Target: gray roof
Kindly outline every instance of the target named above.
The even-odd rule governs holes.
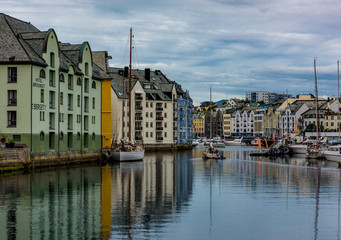
[[[153,100],[170,101],[172,97],[171,93],[174,82],[170,81],[165,75],[163,75],[160,70],[150,71],[150,80],[145,79],[145,70],[132,69],[132,82],[131,87],[133,88],[137,82],[140,82],[145,91],[147,100]],[[125,85],[125,93],[124,97],[128,99],[128,78],[123,76],[124,69],[120,68],[115,68],[109,67],[109,74],[112,79],[111,85],[118,98],[122,98],[122,92],[123,80]]]
[[[30,23],[17,19],[2,13],[0,13],[0,63],[14,63],[19,64],[21,63],[39,65],[44,67],[48,65],[43,58],[44,47],[46,47],[46,38],[53,29],[49,29],[48,31],[41,31],[35,27]],[[76,74],[81,75],[83,74],[79,67],[81,50],[84,43],[80,44],[59,43],[60,50],[59,54],[60,64],[60,71],[68,71],[69,65],[72,64],[76,67]],[[95,63],[93,66],[93,78],[100,79],[104,77],[109,77],[104,70],[100,69]]]

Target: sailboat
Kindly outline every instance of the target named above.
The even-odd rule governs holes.
[[[321,152],[320,139],[320,128],[319,115],[318,96],[317,84],[316,65],[316,59],[314,59],[314,67],[315,85],[315,98],[316,108],[316,137],[317,143],[312,145],[308,146],[307,153],[307,157],[310,159],[314,159],[323,158],[323,153]]]
[[[124,139],[122,138],[120,144],[116,144],[112,148],[111,154],[111,158],[115,161],[134,161],[143,160],[144,156],[144,152],[145,152],[143,144],[138,143],[133,140],[132,139],[131,134],[131,129],[132,129],[131,125],[132,121],[131,116],[131,100],[132,72],[132,36],[133,38],[132,32],[132,28],[130,28],[130,52],[129,75],[129,129],[129,140]],[[123,120],[124,114],[124,92],[123,90],[122,102],[122,137],[124,136],[124,118]],[[123,89],[124,89],[124,83],[123,85]]]

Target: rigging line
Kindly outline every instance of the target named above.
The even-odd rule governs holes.
[[[129,40],[130,36],[128,36],[128,37],[125,50],[124,55],[122,61],[122,66],[124,66],[124,62],[126,57],[127,51],[129,44]]]
[[[136,48],[135,40],[133,37],[133,48],[134,58],[136,62],[137,68],[140,68],[140,64]]]

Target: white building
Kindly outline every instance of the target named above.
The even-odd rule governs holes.
[[[257,102],[264,101],[264,103],[268,104],[269,102],[269,93],[264,91],[260,91],[258,92],[246,92],[245,95],[245,100],[248,100],[254,103]]]

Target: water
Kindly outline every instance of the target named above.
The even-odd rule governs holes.
[[[301,156],[274,159],[249,157],[248,152],[257,150],[252,147],[230,147],[223,149],[226,160],[201,160],[202,148],[195,148],[191,151],[176,153],[147,153],[143,162],[114,164],[106,166],[91,166],[30,173],[22,175],[0,176],[0,239],[340,239],[340,202],[341,178],[340,171],[335,163],[315,162],[308,162]]]

